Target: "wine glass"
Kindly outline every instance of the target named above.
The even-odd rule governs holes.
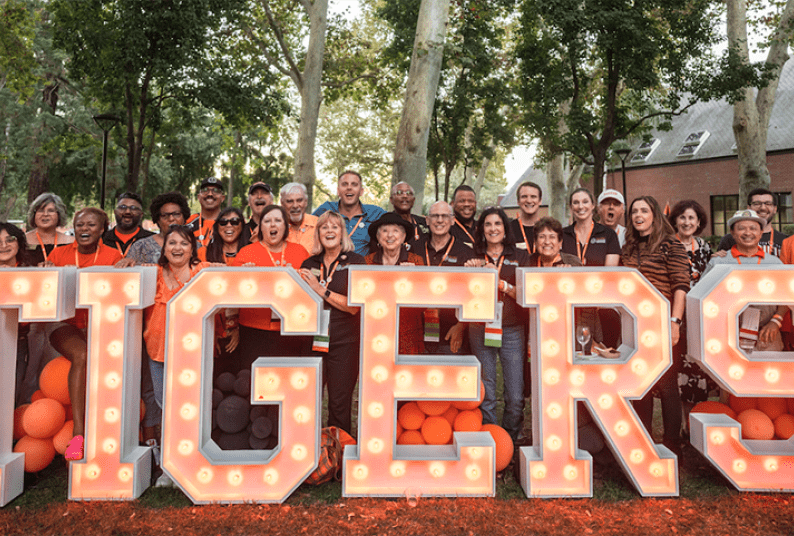
[[[586,345],[590,342],[591,338],[591,331],[589,326],[585,325],[579,325],[576,329],[576,338],[581,346],[582,351],[582,355],[587,355],[585,349]]]

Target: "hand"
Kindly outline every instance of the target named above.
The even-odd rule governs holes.
[[[135,260],[131,258],[124,257],[119,261],[115,264],[115,268],[126,268],[131,267],[136,265]]]
[[[714,252],[712,253],[712,257],[718,257],[723,258],[721,257],[726,257],[728,253],[728,250],[719,250],[721,251]]]
[[[779,339],[779,333],[780,329],[775,322],[770,321],[760,329],[759,334],[759,342],[767,344]]]
[[[680,338],[680,325],[676,322],[671,322],[671,339],[672,345],[676,345]]]
[[[304,268],[299,269],[299,273],[302,278],[313,290],[319,294],[324,294],[324,290],[322,286],[319,282],[318,277],[308,269]]]
[[[399,264],[402,266],[415,266],[415,263],[407,262],[403,262]]]
[[[229,331],[230,335],[229,340],[225,348],[226,352],[229,353],[233,352],[238,346],[239,342],[240,334],[239,328],[235,328]]]
[[[247,262],[242,265],[242,267],[256,267],[257,265],[253,262]]]
[[[45,261],[38,264],[39,267],[55,267],[54,263],[51,261]]]
[[[445,340],[450,342],[450,348],[453,353],[458,353],[462,346],[463,340],[463,336],[465,329],[465,324],[460,322],[451,327],[445,336]]]
[[[475,258],[474,259],[470,259],[465,262],[464,266],[467,267],[482,267],[484,264],[484,259]]]

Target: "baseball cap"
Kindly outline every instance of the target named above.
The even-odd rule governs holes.
[[[221,180],[211,176],[203,179],[200,184],[200,189],[209,186],[220,188],[221,190],[225,190],[224,184]]]
[[[606,189],[599,195],[597,200],[597,204],[601,204],[605,199],[612,198],[618,200],[622,204],[626,204],[623,195],[618,191],[614,189]]]

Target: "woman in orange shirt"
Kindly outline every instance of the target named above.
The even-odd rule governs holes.
[[[280,331],[280,319],[274,316],[269,308],[245,308],[239,310],[240,350],[240,358],[237,364],[237,371],[250,368],[253,362],[260,356],[310,356],[312,338],[303,336],[281,336]],[[233,261],[232,266],[288,267],[298,270],[309,255],[304,246],[286,241],[289,235],[288,214],[283,207],[276,205],[268,205],[262,214],[258,231],[258,241],[241,249]]]
[[[156,403],[162,408],[163,402],[163,380],[167,303],[198,271],[212,264],[200,261],[197,255],[197,242],[195,236],[188,226],[173,225],[165,232],[163,249],[158,264],[156,292],[154,304],[144,311],[144,331],[143,335],[150,361],[150,367]]]
[[[68,359],[71,363],[68,380],[69,395],[72,405],[74,424],[73,436],[65,453],[66,460],[78,460],[83,458],[85,415],[87,353],[87,340],[88,310],[79,308],[74,316],[52,332],[50,341],[55,350]],[[79,269],[94,266],[114,266],[123,256],[115,249],[107,246],[101,241],[101,237],[108,228],[108,219],[106,213],[94,207],[88,207],[78,212],[74,218],[75,242],[55,248],[42,265],[46,267],[59,266],[75,266]]]
[[[238,252],[249,243],[243,240],[242,232],[245,221],[242,211],[236,207],[228,207],[221,211],[213,226],[211,234],[212,238],[206,248],[199,249],[198,255],[201,260],[231,265]]]

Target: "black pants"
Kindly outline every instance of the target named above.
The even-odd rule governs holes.
[[[279,331],[262,330],[240,325],[239,362],[231,368],[237,370],[250,369],[254,361],[259,357],[303,357],[311,355],[312,338],[307,336],[282,336]],[[227,362],[226,366],[233,366]]]
[[[327,385],[328,393],[328,426],[334,426],[344,430],[352,435],[352,421],[351,416],[353,396],[359,375],[359,356],[360,346],[358,340],[348,340],[348,342],[335,342],[332,336],[329,346],[329,353],[316,352],[315,355],[323,358],[323,386]]]
[[[662,377],[645,397],[633,403],[635,409],[640,419],[650,434],[652,434],[653,402],[654,394],[658,394],[661,400],[664,431],[663,440],[664,444],[670,447],[679,448],[682,420],[682,405],[678,387],[678,367],[674,364]]]

